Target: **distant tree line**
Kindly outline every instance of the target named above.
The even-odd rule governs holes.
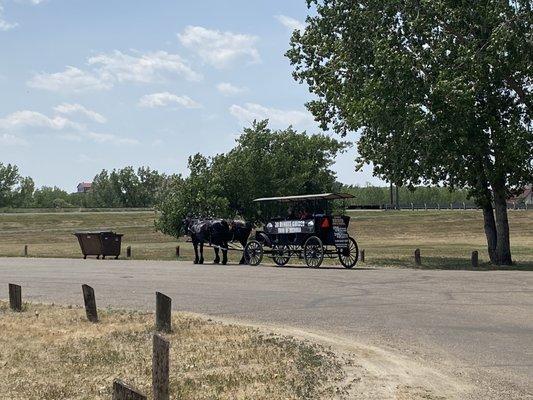
[[[103,170],[95,176],[91,190],[86,193],[69,193],[57,187],[44,186],[36,189],[32,178],[21,176],[17,166],[9,164],[5,165],[0,162],[0,208],[68,208],[73,207],[96,208],[131,208],[152,207],[159,201],[160,195],[174,177],[160,173],[147,167],[141,167],[136,170],[131,166],[111,171]]]
[[[475,205],[474,200],[470,198],[467,190],[458,189],[453,191],[448,188],[432,186],[433,187],[416,187],[412,189],[405,187],[398,187],[398,203],[403,206],[412,204],[417,205],[424,205],[433,206],[437,204],[445,206],[451,203],[460,204],[464,203],[469,206]],[[342,191],[355,195],[355,199],[349,202],[355,205],[378,206],[391,204],[390,191],[390,187],[368,185],[364,186],[342,185]],[[393,203],[396,204],[396,187],[393,191],[394,200]]]

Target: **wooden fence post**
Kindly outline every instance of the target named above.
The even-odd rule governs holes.
[[[27,257],[28,257],[28,247],[27,243],[24,247],[24,256]]]
[[[159,292],[156,292],[156,330],[169,333],[171,330],[171,298]]]
[[[155,400],[169,400],[169,351],[170,343],[158,334],[153,334],[153,347],[152,370],[152,376],[153,398]]]
[[[417,248],[414,253],[415,264],[417,265],[421,265],[421,258],[420,249]]]
[[[126,254],[127,258],[131,258],[132,256],[132,251],[131,246],[127,246],[126,250]]]
[[[98,317],[97,312],[96,301],[94,292],[93,288],[83,283],[82,288],[87,319],[91,322],[95,323],[98,322]]]
[[[360,256],[361,262],[365,262],[365,251],[363,248],[360,252]]]
[[[14,284],[9,284],[9,294],[10,306],[11,310],[15,311],[16,312],[21,312],[22,310],[22,303],[21,286]]]
[[[176,256],[177,258],[180,257],[180,246],[176,246]]]
[[[473,269],[474,268],[478,268],[479,266],[479,262],[478,251],[473,251],[471,257],[471,261]]]
[[[133,388],[122,381],[117,379],[115,379],[113,383],[113,391],[112,400],[147,400],[147,397]]]

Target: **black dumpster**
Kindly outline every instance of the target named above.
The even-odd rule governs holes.
[[[123,235],[110,231],[97,231],[95,232],[78,232],[74,233],[79,242],[84,259],[89,255],[97,256],[98,259],[101,255],[104,260],[106,256],[114,256],[116,260],[121,252],[121,240]]]

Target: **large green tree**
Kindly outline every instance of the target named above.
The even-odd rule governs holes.
[[[309,135],[304,132],[298,132],[291,127],[281,130],[273,130],[268,127],[268,120],[253,123],[251,127],[246,128],[236,141],[236,146],[228,153],[215,157],[213,161],[212,174],[217,185],[221,190],[221,196],[227,199],[231,210],[238,213],[248,220],[254,222],[260,218],[258,206],[253,203],[253,199],[262,197],[317,193],[332,191],[336,184],[336,177],[331,168],[337,154],[345,150],[347,143],[338,141],[326,135]]]
[[[273,130],[268,127],[268,121],[253,122],[251,127],[246,128],[236,141],[236,146],[227,153],[208,158],[199,154],[189,158],[189,176],[184,179],[177,179],[169,186],[157,207],[159,213],[156,225],[158,229],[167,234],[178,236],[183,233],[182,221],[186,216],[207,217],[223,217],[232,218],[238,215],[251,222],[256,222],[261,219],[260,210],[252,200],[258,197],[315,193],[333,190],[336,185],[335,173],[330,169],[337,154],[346,148],[347,144],[324,135],[309,135],[304,132],[297,132],[290,127],[283,130]]]
[[[304,32],[295,31],[287,55],[295,67],[294,78],[306,83],[317,98],[306,105],[325,129],[329,127],[344,135],[347,131],[359,131],[361,135],[358,145],[359,163],[373,163],[375,174],[400,185],[441,184],[451,187],[465,187],[483,210],[489,257],[494,264],[512,264],[506,198],[533,180],[533,134],[531,126],[533,33],[533,1],[505,1],[427,0],[399,1],[307,0],[308,6],[312,9]]]

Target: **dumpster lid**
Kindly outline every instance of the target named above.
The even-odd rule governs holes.
[[[108,230],[104,230],[100,231],[78,231],[74,232],[74,235],[89,234],[97,235],[102,234],[116,234],[115,232]]]

